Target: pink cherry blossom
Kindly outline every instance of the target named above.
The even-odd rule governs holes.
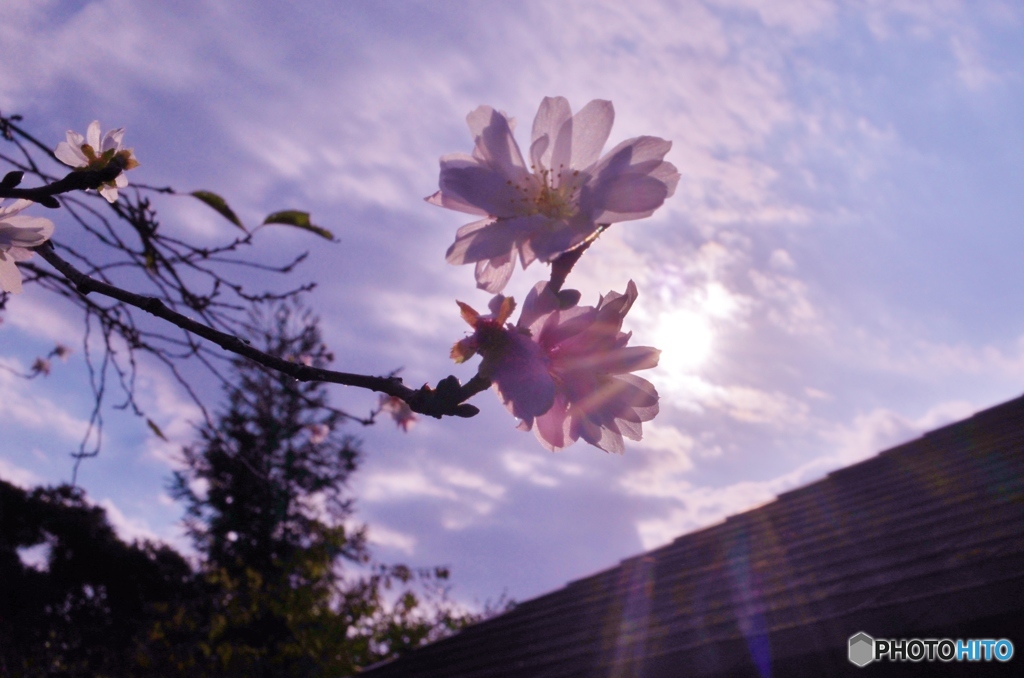
[[[123,163],[124,170],[114,179],[105,183],[98,192],[109,202],[116,202],[118,195],[117,189],[129,185],[124,172],[139,166],[132,149],[123,148],[122,141],[124,134],[124,128],[113,129],[101,136],[100,121],[93,121],[87,129],[85,137],[71,130],[66,131],[66,141],[60,142],[55,149],[55,156],[62,162],[72,167],[84,169],[99,169],[105,167],[116,157]]]
[[[397,397],[381,394],[380,399],[380,407],[381,411],[390,414],[395,422],[396,426],[406,432],[414,425],[417,420],[417,416],[405,401]]]
[[[626,140],[600,158],[614,120],[612,102],[594,99],[574,116],[565,97],[544,98],[533,124],[528,167],[513,136],[513,120],[488,106],[480,106],[466,117],[475,142],[472,154],[452,154],[441,157],[440,190],[426,199],[432,204],[484,217],[459,229],[454,243],[446,253],[450,264],[475,264],[477,286],[490,292],[499,293],[510,279],[517,255],[524,269],[537,259],[546,262],[592,239],[603,225],[648,217],[673,193],[680,177],[673,164],[663,161],[672,143],[656,137],[644,136]]]
[[[630,280],[625,295],[614,292],[600,298],[597,307],[564,306],[560,299],[542,281],[528,295],[517,325],[505,324],[514,303],[500,295],[491,301],[492,316],[480,316],[463,304],[463,316],[474,328],[474,334],[457,343],[451,353],[460,362],[479,352],[483,358],[479,373],[489,379],[508,410],[521,421],[520,430],[533,430],[541,444],[552,452],[561,449],[581,438],[604,451],[621,453],[624,449],[623,437],[641,440],[643,423],[658,414],[658,394],[651,383],[630,373],[657,366],[660,350],[648,347],[628,347],[631,334],[621,331],[622,322],[637,297],[636,285]]]
[[[330,427],[322,423],[317,423],[309,426],[309,442],[314,445],[317,445],[326,441],[329,436],[331,430]]]
[[[54,229],[54,223],[47,218],[26,216],[19,213],[34,203],[28,200],[19,200],[8,206],[4,206],[0,202],[0,289],[6,292],[22,293],[21,273],[14,262],[28,260],[34,255],[28,248],[37,246],[49,239]]]

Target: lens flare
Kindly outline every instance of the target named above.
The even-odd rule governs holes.
[[[707,318],[701,314],[688,310],[675,310],[661,315],[655,334],[656,340],[655,345],[662,350],[660,361],[660,367],[671,374],[690,372],[705,362],[711,353],[714,337],[712,328]]]

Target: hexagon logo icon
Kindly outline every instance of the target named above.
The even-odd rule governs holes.
[[[874,639],[862,631],[849,638],[848,655],[849,661],[859,667],[863,667],[872,662],[874,658],[873,653]]]

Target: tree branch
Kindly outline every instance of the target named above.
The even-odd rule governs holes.
[[[125,160],[119,156],[114,156],[107,165],[100,169],[92,170],[73,170],[63,178],[53,183],[34,188],[16,188],[22,179],[23,172],[15,171],[7,173],[0,182],[0,198],[28,199],[50,208],[59,208],[59,202],[52,196],[79,190],[97,190],[106,183],[115,179],[125,169]]]
[[[444,416],[472,417],[479,412],[479,408],[463,402],[491,386],[490,380],[477,375],[463,385],[453,375],[439,381],[436,390],[427,385],[415,390],[404,385],[400,377],[380,377],[340,372],[312,367],[287,361],[260,351],[236,336],[214,329],[170,309],[160,299],[132,293],[84,274],[57,254],[51,242],[47,241],[33,250],[70,281],[83,296],[95,292],[138,308],[218,345],[225,350],[247,358],[266,367],[288,375],[302,382],[326,382],[358,387],[397,397],[408,403],[414,412],[437,418]]]

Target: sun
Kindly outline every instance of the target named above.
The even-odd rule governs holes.
[[[662,350],[659,364],[663,369],[672,374],[691,372],[706,361],[712,350],[714,335],[710,322],[706,316],[690,310],[681,309],[663,313],[659,318],[655,332],[656,346]]]

